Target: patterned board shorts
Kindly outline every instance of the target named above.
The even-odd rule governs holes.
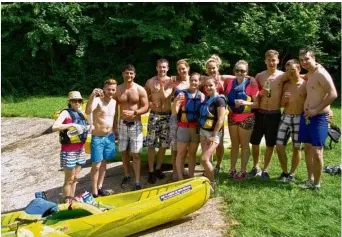
[[[170,148],[173,152],[174,151],[177,149],[177,128],[178,130],[177,121],[177,115],[172,115],[170,118]]]
[[[255,116],[253,115],[248,117],[243,121],[241,122],[234,121],[229,115],[228,118],[228,125],[231,126],[237,125],[238,126],[246,130],[252,130],[254,126],[255,122]]]
[[[85,158],[85,149],[78,151],[61,151],[60,154],[60,167],[63,168],[72,169],[76,167],[76,165],[83,165],[86,163]]]
[[[300,147],[301,143],[299,142],[298,138],[300,123],[300,119],[301,115],[291,115],[283,114],[281,117],[280,125],[279,126],[277,136],[277,140],[276,144],[285,145],[286,145],[291,135],[292,142],[294,147]]]
[[[152,111],[151,111],[149,115],[148,125],[147,130],[147,134],[146,143],[147,147],[154,148],[158,147],[169,148],[170,146],[170,121],[171,113],[159,113]]]
[[[119,152],[128,151],[134,153],[140,153],[143,147],[143,127],[141,121],[142,120],[127,121],[129,120],[120,120],[119,123],[118,134],[119,132],[118,141],[118,146]]]

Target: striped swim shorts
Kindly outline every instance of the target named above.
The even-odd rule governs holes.
[[[83,150],[75,151],[61,151],[60,154],[60,167],[63,168],[71,169],[75,168],[76,165],[83,165],[86,163],[85,158],[85,153],[84,148]]]

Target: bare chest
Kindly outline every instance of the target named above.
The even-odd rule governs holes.
[[[264,88],[266,88],[269,86],[267,85],[268,83],[272,90],[282,89],[283,84],[280,79],[279,75],[268,75],[264,74],[259,80],[260,85]]]
[[[125,104],[123,103],[132,104],[137,104],[139,101],[139,93],[137,89],[133,88],[132,89],[128,89],[124,91],[120,94],[118,96],[118,100],[120,104]]]
[[[284,92],[289,92],[292,98],[297,99],[305,99],[307,94],[306,90],[306,86],[307,85],[303,84],[298,85],[292,84],[288,86],[287,86]]]
[[[154,94],[161,92],[161,86],[162,88],[161,83],[165,84],[164,85],[164,88],[167,89],[170,83],[170,79],[169,78],[162,81],[162,82],[156,79],[155,79],[151,81],[149,86],[150,88],[151,93]]]
[[[309,77],[309,79],[308,79],[306,87],[308,95],[309,94],[313,94],[320,93],[322,90],[322,86],[321,86],[317,77],[313,75],[314,76]]]
[[[100,117],[113,116],[114,116],[115,112],[115,104],[116,104],[115,100],[110,100],[109,102],[101,101],[100,101],[98,105],[94,111],[94,114]]]

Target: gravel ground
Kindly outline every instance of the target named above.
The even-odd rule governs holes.
[[[25,118],[15,117],[17,118],[1,118],[1,213],[23,208],[34,198],[34,193],[38,191],[45,191],[49,200],[57,201],[61,195],[64,176],[63,172],[59,171],[59,152],[60,146],[58,140],[58,133],[44,133],[53,123],[53,119]],[[201,209],[189,215],[178,220],[151,229],[133,236],[160,237],[165,236],[192,236],[196,237],[205,236],[215,237],[222,236],[229,225],[225,222],[222,200],[218,198],[212,198]],[[120,185],[123,175],[123,168],[121,162],[109,163],[103,188],[116,193],[122,192]],[[76,192],[77,194],[86,190],[90,191],[90,167],[88,164],[81,172]],[[147,168],[145,164],[142,167],[142,182],[144,187],[148,187],[147,178]],[[158,184],[169,182],[171,177],[171,173],[167,171],[167,178]],[[200,175],[204,170],[200,167],[196,167],[196,174]]]

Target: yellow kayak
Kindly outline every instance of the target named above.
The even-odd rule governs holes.
[[[25,219],[30,219],[24,211],[9,213],[2,215],[2,236],[71,236],[76,237],[95,236],[99,237],[114,236],[126,236],[178,219],[199,209],[206,203],[210,196],[210,183],[208,179],[204,177],[196,177],[194,178],[141,190],[96,198],[99,207],[84,203],[74,202],[69,208],[69,204],[62,204],[58,205],[58,212],[42,219],[32,222],[25,223],[25,221],[17,222],[18,218]]]

